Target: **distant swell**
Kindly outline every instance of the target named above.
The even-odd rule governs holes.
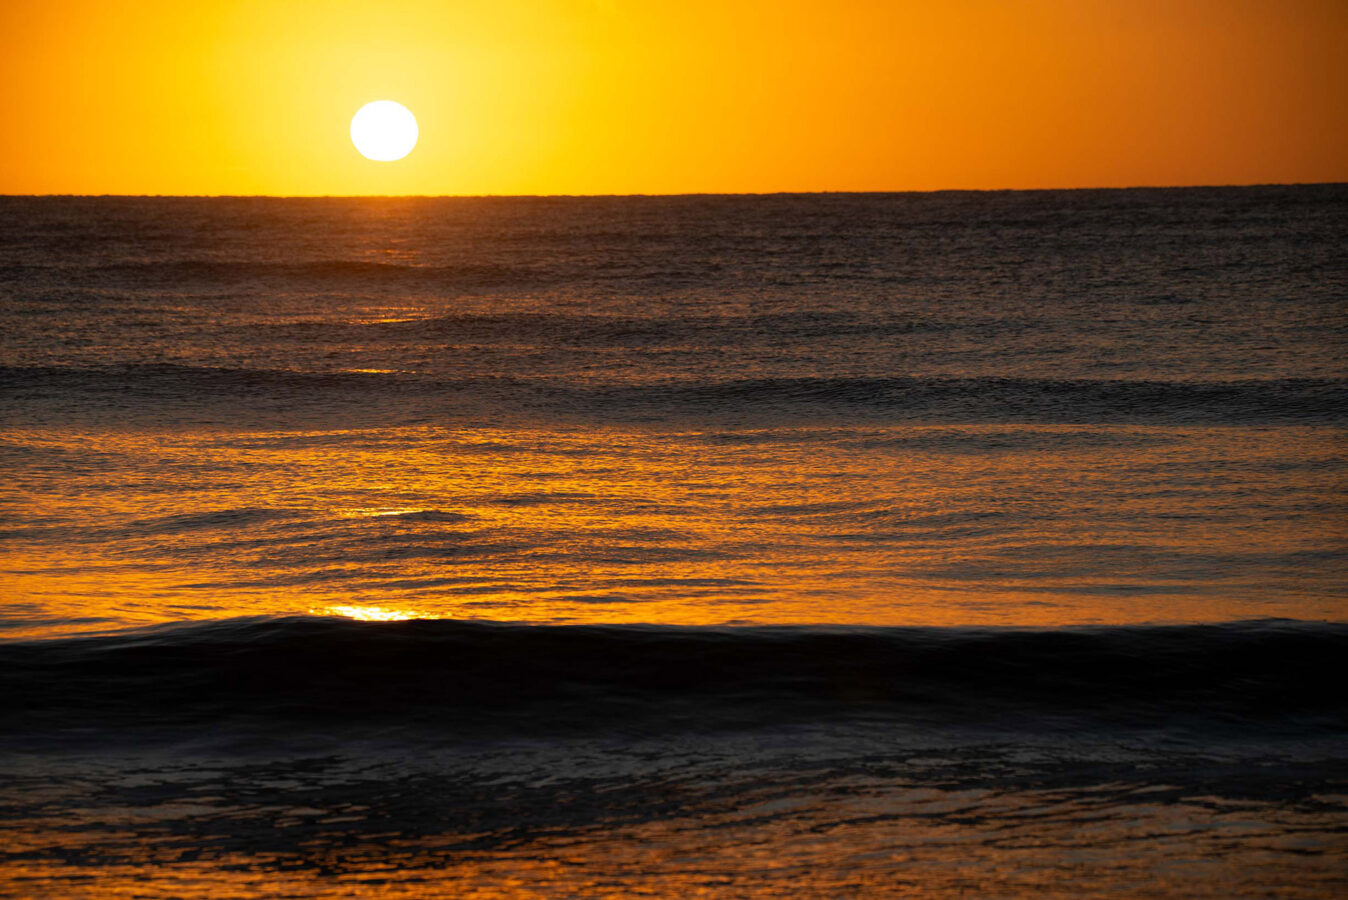
[[[1053,630],[922,628],[543,626],[435,621],[372,624],[322,618],[228,620],[94,637],[0,644],[0,731],[12,736],[167,728],[398,726],[462,733],[526,734],[599,728],[748,728],[782,726],[838,717],[1021,728],[1068,716],[1123,727],[1191,722],[1264,734],[1269,728],[1323,730],[1348,728],[1348,702],[1341,691],[1343,660],[1348,657],[1348,626],[1275,620],[1218,625],[1087,627]]]
[[[455,288],[548,283],[557,277],[523,265],[462,264],[429,266],[346,259],[292,261],[182,259],[147,262],[111,262],[80,267],[39,265],[0,265],[0,284],[45,277],[67,280],[74,276],[82,284],[181,288],[184,284],[233,285],[258,282],[313,286],[354,284],[409,288]]]
[[[359,422],[362,406],[372,415],[421,421],[490,412],[493,416],[630,421],[813,420],[845,415],[849,421],[971,423],[1342,424],[1348,417],[1348,380],[1303,378],[1211,382],[912,377],[808,377],[727,380],[571,381],[559,378],[466,377],[440,378],[409,373],[301,372],[244,368],[218,368],[169,365],[132,365],[104,367],[0,367],[0,411],[18,419],[58,407],[82,416],[115,406],[119,417],[130,421],[172,413],[191,421],[191,411],[230,417],[256,412],[304,413],[337,408]]]

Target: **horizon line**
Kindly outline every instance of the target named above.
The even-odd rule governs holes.
[[[416,194],[266,194],[84,193],[0,193],[0,198],[141,199],[596,199],[723,197],[838,196],[918,194],[1040,193],[1205,189],[1280,187],[1322,187],[1348,185],[1348,181],[1312,181],[1308,182],[1271,182],[1184,184],[1157,184],[1118,186],[1091,186],[1019,188],[954,188],[887,190],[752,191],[732,192],[700,191],[657,193],[584,193]]]

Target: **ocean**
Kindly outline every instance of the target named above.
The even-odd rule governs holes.
[[[0,198],[0,895],[22,897],[1336,897],[1348,889],[1348,253],[1348,185],[885,194],[550,198]]]

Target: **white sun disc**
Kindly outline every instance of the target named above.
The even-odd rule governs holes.
[[[357,150],[366,158],[377,161],[394,161],[405,157],[414,147],[418,138],[418,126],[414,116],[407,108],[396,102],[388,100],[377,100],[362,106],[352,118],[350,128],[351,139]]]

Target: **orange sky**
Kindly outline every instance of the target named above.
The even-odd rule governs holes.
[[[5,126],[0,146],[0,193],[361,194],[655,193],[1054,187],[1348,181],[1348,4],[1340,0],[890,0],[291,0],[6,0],[0,7],[0,77]],[[419,118],[422,139],[409,158],[375,163],[358,156],[348,138],[349,117],[366,101],[385,98],[405,103]]]

